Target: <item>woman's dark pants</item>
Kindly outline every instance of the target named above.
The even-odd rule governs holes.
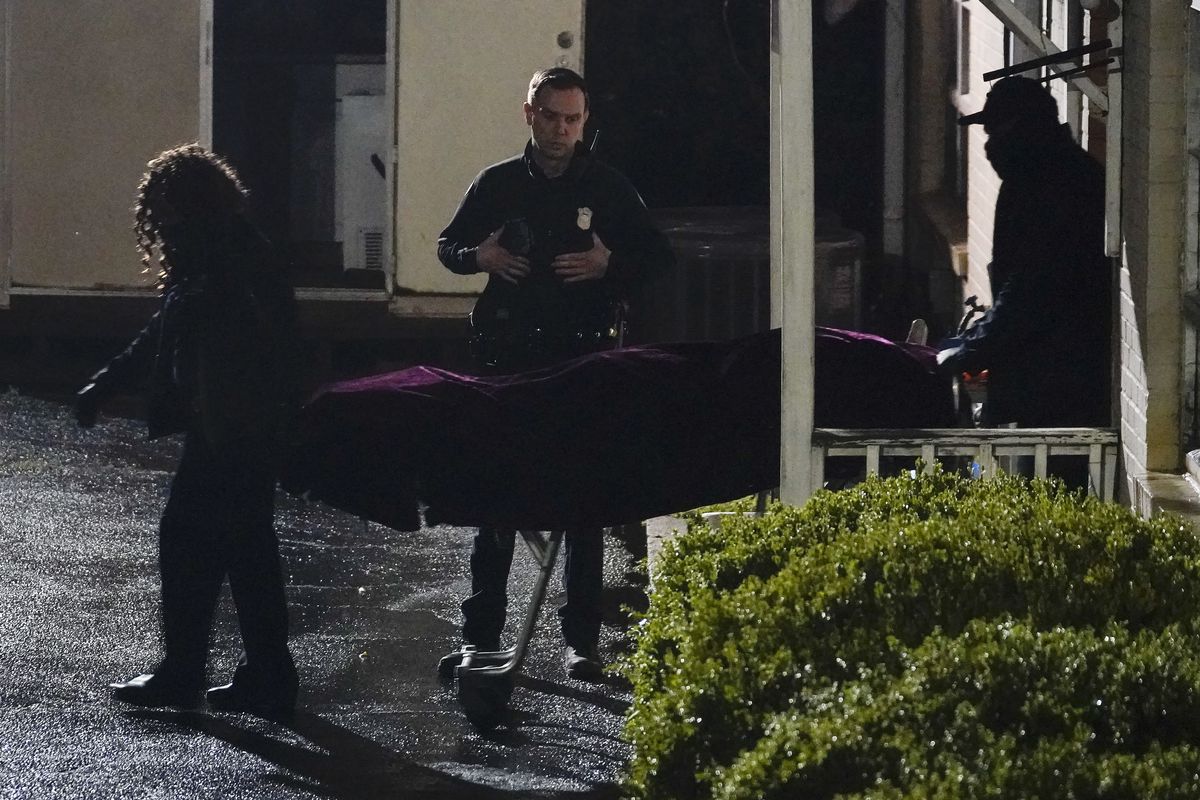
[[[273,527],[274,475],[271,469],[242,462],[235,464],[217,462],[200,434],[189,432],[160,525],[159,552],[162,589],[162,616],[166,657],[157,671],[171,674],[181,682],[200,686],[204,680],[210,628],[222,584],[228,575],[244,648],[238,673],[254,680],[296,683],[295,668],[287,646],[288,616],[276,535]]]

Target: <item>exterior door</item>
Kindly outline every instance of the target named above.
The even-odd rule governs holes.
[[[423,293],[467,293],[482,290],[483,277],[464,278],[441,267],[436,255],[437,236],[449,221],[469,183],[482,168],[520,152],[529,136],[522,110],[530,76],[538,69],[558,65],[581,69],[584,0],[406,0],[397,6],[395,224],[396,288]]]

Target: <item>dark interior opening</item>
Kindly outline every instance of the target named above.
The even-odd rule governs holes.
[[[387,194],[385,170],[391,126],[385,108],[387,0],[294,0],[285,4],[270,0],[216,0],[214,4],[213,113],[214,148],[233,162],[250,190],[250,214],[286,259],[294,286],[383,289]]]

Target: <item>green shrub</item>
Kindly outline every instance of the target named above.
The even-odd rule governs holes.
[[[1139,798],[1199,798],[1200,779],[1200,544],[1191,528],[1172,518],[1143,521],[1122,507],[1080,497],[1053,483],[1008,478],[977,482],[939,471],[929,476],[870,480],[851,490],[818,493],[802,508],[775,506],[762,518],[731,517],[719,532],[695,522],[667,548],[657,569],[649,610],[636,627],[636,649],[622,666],[635,690],[624,733],[635,749],[626,788],[645,798]]]

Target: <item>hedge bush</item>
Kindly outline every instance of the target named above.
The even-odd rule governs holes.
[[[1077,496],[1059,484],[1008,477],[978,482],[940,471],[928,476],[868,480],[851,490],[819,493],[801,508],[774,506],[761,518],[731,517],[718,533],[693,518],[688,533],[672,542],[658,564],[648,609],[635,630],[635,649],[622,665],[635,694],[623,733],[634,749],[626,789],[643,798],[1015,798],[1200,798],[1200,543],[1190,526],[1175,518],[1140,519],[1123,507]]]

